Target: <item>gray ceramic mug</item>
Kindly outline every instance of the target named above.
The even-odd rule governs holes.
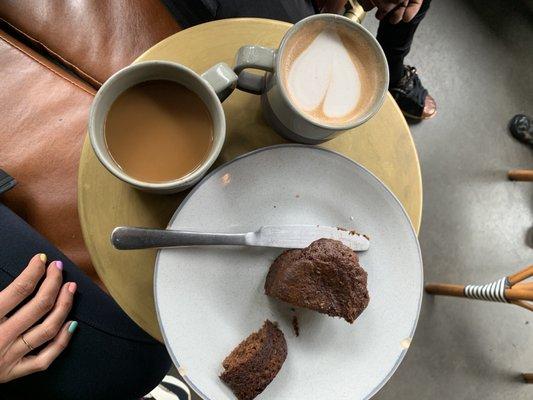
[[[226,124],[224,111],[220,103],[229,96],[236,86],[238,77],[226,63],[219,63],[200,75],[185,66],[176,63],[164,61],[146,61],[129,66],[117,72],[105,82],[99,90],[94,99],[90,110],[88,128],[90,140],[96,155],[101,163],[116,177],[138,189],[159,193],[174,193],[188,188],[198,182],[216,160],[222,148],[226,133]],[[201,166],[187,175],[171,181],[155,183],[141,181],[126,174],[115,162],[109,152],[105,140],[105,122],[109,109],[118,96],[127,89],[139,83],[151,80],[167,80],[174,81],[183,85],[197,94],[207,107],[212,119],[214,140],[209,153]]]
[[[389,76],[386,58],[380,45],[370,32],[357,22],[343,16],[332,14],[319,14],[305,18],[289,29],[282,39],[278,50],[255,45],[242,46],[237,53],[234,70],[239,75],[238,88],[247,92],[261,95],[262,110],[264,118],[271,127],[282,136],[293,141],[310,144],[317,144],[331,139],[343,132],[358,126],[369,120],[381,107],[388,89]],[[322,123],[312,119],[296,108],[290,99],[282,82],[280,75],[285,47],[289,39],[307,24],[317,20],[347,26],[360,40],[364,40],[375,56],[377,72],[381,78],[378,83],[373,101],[366,111],[347,124],[335,124]],[[263,77],[243,70],[248,68],[259,69],[267,72]]]

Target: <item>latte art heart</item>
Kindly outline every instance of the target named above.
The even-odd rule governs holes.
[[[341,119],[352,113],[357,106],[361,95],[361,84],[358,71],[349,53],[337,32],[331,28],[319,33],[316,37],[293,61],[287,76],[287,86],[293,100],[299,108],[307,112],[317,112],[329,118],[336,119]]]

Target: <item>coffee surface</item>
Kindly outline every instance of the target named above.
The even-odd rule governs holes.
[[[107,147],[114,160],[125,173],[138,180],[155,183],[176,180],[196,170],[207,158],[213,142],[213,123],[207,107],[197,94],[177,82],[165,80],[153,80],[138,84],[124,91],[113,103],[108,113],[105,124],[105,138]]]
[[[314,21],[307,24],[289,38],[283,52],[281,77],[291,102],[300,110],[316,121],[329,124],[345,124],[355,119],[366,111],[375,99],[379,76],[377,59],[369,43],[353,30],[341,23],[327,23],[323,21]]]

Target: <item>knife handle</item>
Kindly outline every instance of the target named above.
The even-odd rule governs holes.
[[[246,245],[246,234],[205,233],[177,230],[171,230],[129,227],[116,227],[111,234],[111,243],[116,249],[125,250],[173,247],[203,245]]]

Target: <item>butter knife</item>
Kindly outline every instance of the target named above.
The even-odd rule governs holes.
[[[217,245],[229,245],[286,248],[302,248],[306,247],[316,240],[323,238],[338,240],[355,251],[366,251],[369,247],[369,238],[359,233],[341,228],[317,225],[289,225],[287,226],[264,226],[254,232],[240,233],[212,233],[184,230],[170,230],[130,227],[116,227],[111,234],[111,243],[116,249],[125,250],[190,246]]]

